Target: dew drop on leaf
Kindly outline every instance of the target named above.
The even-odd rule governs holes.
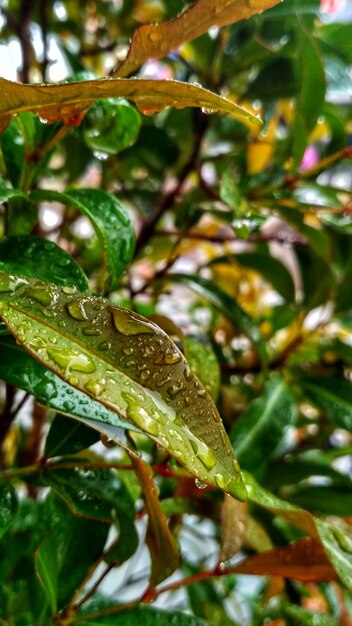
[[[86,312],[84,307],[84,303],[80,300],[74,300],[66,304],[67,310],[68,312],[71,317],[79,321],[84,321],[88,320],[88,316]]]

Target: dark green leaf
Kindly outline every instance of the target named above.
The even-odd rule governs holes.
[[[57,538],[51,529],[43,540],[36,552],[36,567],[39,580],[46,594],[49,603],[53,612],[56,612],[57,608],[58,582],[59,567],[58,560],[59,557],[58,552]]]
[[[133,144],[137,137],[140,125],[140,115],[137,110],[133,107],[125,100],[121,98],[111,98],[105,100],[97,101],[89,110],[84,120],[83,127],[83,132],[84,138],[88,146],[93,150],[102,152],[108,154],[116,154],[120,152]]]
[[[308,142],[308,135],[313,129],[323,108],[325,96],[326,85],[325,74],[320,52],[316,41],[306,27],[301,23],[298,33],[299,56],[296,67],[298,75],[299,91],[296,108],[296,116],[294,120],[292,129],[293,139],[293,152],[295,159],[295,167],[299,166]]]
[[[88,291],[88,281],[83,271],[69,254],[54,243],[48,240],[32,236],[19,236],[15,237],[8,237],[0,240],[0,271],[23,275],[49,281],[58,285],[73,285],[82,291]]]
[[[46,190],[39,190],[32,192],[31,197],[34,201],[51,200],[58,201],[75,208],[88,217],[92,223],[104,253],[106,268],[109,275],[109,286],[112,290],[117,284],[120,277],[127,267],[134,253],[135,239],[134,230],[129,215],[114,196],[98,189],[75,189],[63,193]]]
[[[329,418],[339,427],[352,431],[352,390],[351,383],[341,378],[319,377],[309,378],[305,376],[300,383],[306,395],[312,402],[325,411]]]
[[[2,537],[9,527],[17,511],[18,505],[18,501],[16,491],[10,483],[0,481],[0,538]]]
[[[207,279],[197,276],[189,274],[173,273],[168,276],[168,280],[184,283],[201,296],[207,299],[229,319],[230,319],[238,330],[248,336],[256,347],[259,355],[264,365],[267,361],[267,354],[264,340],[258,327],[252,319],[238,304],[238,303],[229,296],[212,282]]]
[[[100,557],[108,535],[108,526],[95,521],[85,519],[73,515],[61,499],[54,497],[50,495],[45,503],[45,513],[47,525],[47,531],[36,552],[36,568],[39,579],[45,591],[53,611],[66,605],[79,585],[85,577],[91,565]]]
[[[295,249],[301,276],[303,291],[303,304],[305,308],[312,309],[327,301],[331,296],[334,283],[334,278],[330,266],[310,248],[302,246]]]
[[[267,382],[261,395],[249,404],[235,423],[230,433],[230,438],[240,462],[244,468],[253,471],[257,469],[271,457],[285,436],[288,428],[292,425],[294,417],[294,404],[290,390],[284,379],[278,376]]]
[[[74,420],[68,418],[63,415],[57,414],[52,423],[47,437],[44,451],[46,456],[51,457],[70,454],[74,454],[91,446],[99,440],[99,434],[94,430]]]
[[[206,391],[192,373],[182,354],[164,332],[148,320],[136,314],[112,305],[109,301],[91,296],[84,296],[72,288],[60,288],[37,281],[0,274],[0,303],[1,315],[10,329],[29,352],[64,379],[127,418],[166,448],[199,480],[212,484],[241,499],[245,499],[245,493],[239,468],[219,415]]]
[[[1,148],[8,176],[13,187],[15,188],[20,185],[22,173],[25,163],[25,156],[24,139],[20,131],[17,119],[13,119],[1,136]]]
[[[103,522],[109,522],[116,521],[120,530],[118,540],[108,558],[121,564],[134,553],[138,544],[138,538],[134,524],[135,509],[133,501],[125,485],[114,472],[108,469],[91,469],[77,466],[77,470],[60,469],[60,464],[42,473],[42,480],[54,490],[67,504],[75,515]]]

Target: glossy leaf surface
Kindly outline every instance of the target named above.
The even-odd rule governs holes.
[[[219,393],[221,374],[219,364],[213,351],[209,346],[205,345],[193,337],[186,337],[184,343],[185,356],[192,370],[199,379],[215,403]]]
[[[129,215],[114,196],[102,190],[92,189],[77,189],[67,191],[63,193],[46,190],[35,191],[30,195],[34,201],[49,200],[58,201],[75,208],[89,218],[94,228],[104,254],[106,267],[109,277],[108,283],[111,290],[116,286],[121,275],[129,264],[133,255],[135,244],[135,236],[133,226]]]
[[[141,111],[147,114],[157,113],[166,107],[182,108],[187,107],[199,107],[211,111],[231,114],[242,119],[246,119],[258,124],[258,119],[250,113],[230,100],[195,85],[185,83],[178,81],[166,81],[142,79],[106,79],[58,84],[28,85],[15,83],[0,77],[0,128],[5,128],[13,116],[23,111],[32,111],[50,122],[63,121],[66,125],[77,126],[81,122],[85,113],[94,102],[106,98],[123,97],[134,102]]]
[[[18,501],[16,492],[11,484],[1,481],[0,484],[0,539],[8,528],[11,523],[16,512],[18,507]]]
[[[0,312],[7,325],[29,352],[74,387],[79,388],[92,397],[128,419],[169,450],[174,457],[200,480],[214,485],[240,499],[245,499],[246,495],[238,465],[216,408],[205,390],[191,371],[182,354],[162,330],[141,316],[111,305],[107,300],[90,296],[84,296],[72,288],[58,288],[44,283],[2,274],[0,280]]]
[[[31,236],[19,236],[0,239],[0,271],[5,272],[20,273],[26,276],[48,281],[58,285],[73,285],[82,291],[88,291],[88,281],[83,271],[69,254],[54,243],[48,240],[42,238]]]
[[[267,461],[283,439],[289,427],[293,424],[294,414],[294,400],[287,384],[282,377],[277,377],[265,384],[262,394],[248,405],[245,410],[236,421],[230,433],[230,437],[240,461],[247,470],[254,471]]]
[[[245,0],[222,0],[221,4],[216,0],[198,0],[177,18],[161,24],[143,25],[134,32],[126,60],[122,64],[115,72],[115,76],[123,77],[128,75],[150,58],[162,58],[171,50],[178,48],[182,43],[196,38],[205,33],[213,26],[221,27],[250,17],[277,4],[281,0],[258,0],[249,3]]]

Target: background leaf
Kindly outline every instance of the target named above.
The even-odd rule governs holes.
[[[55,200],[74,207],[89,218],[94,228],[104,253],[106,267],[109,277],[109,285],[112,290],[117,284],[120,277],[130,262],[134,252],[135,238],[133,226],[129,215],[114,196],[98,189],[77,189],[68,191],[64,193],[46,190],[40,190],[32,192],[31,196],[35,201],[48,200]]]
[[[11,484],[6,482],[1,481],[0,484],[0,538],[4,535],[11,523],[16,513],[18,507],[18,503],[17,494],[15,490]]]
[[[38,278],[42,280],[46,280],[58,285],[74,285],[82,291],[88,291],[88,283],[87,278],[80,267],[68,253],[53,242],[38,237],[30,236],[19,236],[0,239],[0,271],[7,272],[18,273],[30,277]]]
[[[294,416],[294,403],[288,384],[280,377],[275,377],[265,384],[262,394],[256,399],[249,403],[244,411],[236,421],[230,432],[230,438],[240,462],[244,468],[250,471],[258,470],[274,454],[278,446],[282,442],[289,427],[293,424]]]

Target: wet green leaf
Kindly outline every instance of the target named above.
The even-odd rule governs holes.
[[[127,611],[116,611],[110,615],[106,614],[104,617],[104,608],[101,612],[101,616],[97,610],[94,616],[94,604],[93,609],[83,620],[84,615],[80,615],[80,619],[78,623],[82,626],[135,626],[138,624],[145,626],[210,626],[210,624],[199,618],[177,611],[166,611],[162,609],[141,606]],[[109,610],[108,607],[105,609],[107,614]]]
[[[300,383],[307,397],[317,406],[324,410],[330,419],[339,427],[352,431],[352,392],[351,383],[342,378],[328,377],[316,377],[312,378],[304,377]]]
[[[37,575],[45,591],[53,611],[66,605],[86,575],[90,567],[101,555],[108,535],[108,526],[99,522],[85,519],[74,515],[60,499],[50,494],[45,503],[44,513],[46,521],[47,529],[43,538],[35,553],[35,560]]]
[[[2,537],[9,527],[17,511],[18,505],[18,501],[16,492],[14,488],[10,483],[1,481],[0,484],[0,538]]]
[[[128,559],[136,550],[138,543],[138,538],[134,523],[135,511],[134,503],[125,485],[114,471],[107,469],[93,469],[78,466],[75,470],[61,468],[59,464],[42,473],[42,479],[46,485],[51,486],[58,496],[63,499],[75,515],[107,523],[114,521],[119,527],[119,536],[108,558],[119,564]]]
[[[71,386],[30,356],[18,345],[14,342],[13,337],[0,337],[0,343],[1,353],[4,358],[0,359],[0,378],[34,396],[38,402],[61,413],[75,418],[108,436],[113,436],[117,442],[122,435],[121,427],[136,430],[133,425],[120,418],[116,413],[112,412],[85,394]]]
[[[220,367],[216,357],[212,349],[203,343],[192,337],[186,337],[184,343],[185,356],[192,370],[199,379],[207,391],[214,402],[216,402],[219,393],[221,374]]]
[[[256,124],[260,123],[256,117],[227,98],[215,94],[199,86],[172,80],[165,81],[136,78],[126,79],[104,79],[58,84],[28,85],[15,83],[0,77],[0,128],[5,129],[13,116],[23,111],[32,111],[50,122],[62,121],[69,126],[77,126],[82,120],[85,113],[95,101],[107,98],[123,97],[134,102],[140,110],[148,115],[156,113],[167,107],[183,108],[191,106],[203,108],[209,111],[228,113]]]
[[[98,189],[82,189],[70,190],[63,193],[46,190],[39,190],[32,192],[31,197],[34,201],[52,200],[61,202],[75,208],[89,218],[95,230],[104,254],[106,267],[109,277],[108,283],[111,290],[116,287],[118,280],[129,264],[133,256],[135,244],[135,236],[131,219],[126,211],[114,196]]]
[[[239,468],[219,415],[207,392],[191,371],[182,354],[164,332],[145,318],[110,304],[107,300],[81,294],[73,288],[59,288],[38,281],[0,274],[0,312],[7,325],[29,352],[74,387],[78,388],[135,424],[164,447],[199,480],[209,483],[241,499],[246,497]]]
[[[111,98],[96,102],[89,110],[84,120],[83,127],[83,134],[86,144],[93,150],[102,152],[106,154],[117,154],[133,144],[137,138],[140,126],[140,116],[137,110],[133,107],[125,100],[121,98]]]
[[[83,271],[69,254],[54,243],[48,240],[42,238],[31,236],[18,236],[16,237],[8,237],[0,240],[0,271],[6,272],[19,273],[26,276],[48,281],[58,285],[73,285],[82,291],[88,291],[88,281]]]
[[[256,347],[259,355],[264,365],[267,361],[267,354],[264,340],[258,327],[252,319],[238,304],[238,303],[229,296],[209,280],[201,277],[189,274],[173,273],[168,276],[168,280],[184,283],[196,293],[210,301],[217,308],[229,319],[230,319],[238,330],[248,336]]]
[[[278,376],[267,382],[260,396],[249,404],[236,421],[230,433],[230,437],[241,464],[248,470],[253,471],[260,468],[271,456],[275,455],[275,451],[284,438],[288,428],[293,424],[294,416],[294,404],[292,395],[286,382],[282,377]]]
[[[171,575],[177,568],[179,561],[179,551],[176,541],[171,532],[164,512],[160,504],[155,484],[149,466],[137,457],[132,457],[132,461],[135,469],[136,475],[141,486],[146,508],[148,515],[148,523],[146,535],[146,542],[148,546],[152,563],[151,567],[150,584],[153,588],[158,584]]]

